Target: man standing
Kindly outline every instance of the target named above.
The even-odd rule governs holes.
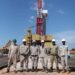
[[[50,47],[46,47],[46,72],[48,72],[48,60],[50,60],[50,54],[51,48]]]
[[[62,73],[63,72],[65,72],[65,71],[69,72],[69,70],[68,59],[70,52],[69,54],[68,46],[66,44],[66,40],[64,39],[62,39],[62,46],[60,46],[59,50],[59,54],[61,58],[61,62],[63,69]]]
[[[16,43],[17,42],[15,38],[11,43],[10,47],[9,48],[8,58],[8,62],[7,73],[9,72],[11,64],[13,63],[15,73],[16,71],[17,73],[16,68],[17,62],[16,64],[17,60],[16,57],[17,59],[18,48],[16,44]]]
[[[39,49],[36,44],[36,41],[34,40],[33,39],[32,44],[33,44],[30,49],[31,53],[30,51],[31,55],[32,65],[32,71],[35,71],[33,70],[37,71],[38,63],[38,59]]]
[[[41,40],[40,53],[39,57],[40,57],[43,68],[43,72],[44,71],[47,69],[46,58],[46,51],[47,49],[44,45],[44,40]]]
[[[20,60],[21,72],[23,72],[23,67],[25,62],[26,67],[26,71],[28,71],[28,67],[29,59],[30,47],[30,45],[28,44],[26,44],[26,40],[24,39],[23,38],[22,43],[19,48]]]
[[[52,43],[53,47],[52,47],[50,52],[51,56],[51,68],[50,68],[52,72],[53,70],[53,64],[55,60],[56,66],[56,70],[59,71],[58,64],[58,46],[56,44],[55,39],[52,39]]]

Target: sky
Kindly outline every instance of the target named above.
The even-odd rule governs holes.
[[[36,20],[37,12],[36,1],[38,0],[0,0],[0,47],[4,46],[6,42],[7,44],[8,40],[12,40],[12,39],[16,38],[19,44],[21,43],[24,36],[28,27],[32,26],[36,26]],[[53,35],[56,40],[58,44],[61,44],[61,39],[64,38],[66,39],[67,43],[68,44],[70,48],[75,48],[75,0],[44,0],[43,5],[44,9],[47,9],[48,11],[47,23],[46,28],[46,33],[49,34]],[[35,33],[36,28],[35,27],[32,29],[32,33]]]

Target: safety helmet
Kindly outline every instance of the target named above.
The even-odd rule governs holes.
[[[26,42],[26,39],[21,40],[24,42]]]
[[[64,39],[61,40],[62,42],[67,40]]]
[[[52,38],[52,42],[55,42],[57,40],[53,39]]]
[[[42,44],[44,41],[45,40],[41,40]]]
[[[18,41],[15,39],[13,39],[13,42],[16,43]]]
[[[36,42],[36,40],[31,41],[34,42]]]

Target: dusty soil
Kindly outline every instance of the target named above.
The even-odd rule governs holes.
[[[28,72],[20,72],[14,73],[12,70],[8,73],[6,73],[6,68],[1,70],[0,71],[0,75],[75,75],[75,72],[65,73],[59,72],[61,73],[54,72],[50,72],[48,73],[39,71],[37,72],[30,72],[32,71]]]

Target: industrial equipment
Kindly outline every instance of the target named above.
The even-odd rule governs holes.
[[[37,10],[36,23],[36,33],[34,34],[32,34],[32,30],[30,30],[34,27],[32,25],[30,29],[30,26],[28,30],[27,29],[27,34],[23,37],[28,41],[26,42],[31,44],[32,42],[32,40],[36,40],[38,44],[39,43],[40,44],[42,39],[43,40],[45,41],[45,46],[51,47],[52,46],[52,42],[51,41],[53,37],[54,36],[48,35],[46,33],[46,19],[48,15],[48,10],[44,10],[43,7],[43,0],[37,0]]]

